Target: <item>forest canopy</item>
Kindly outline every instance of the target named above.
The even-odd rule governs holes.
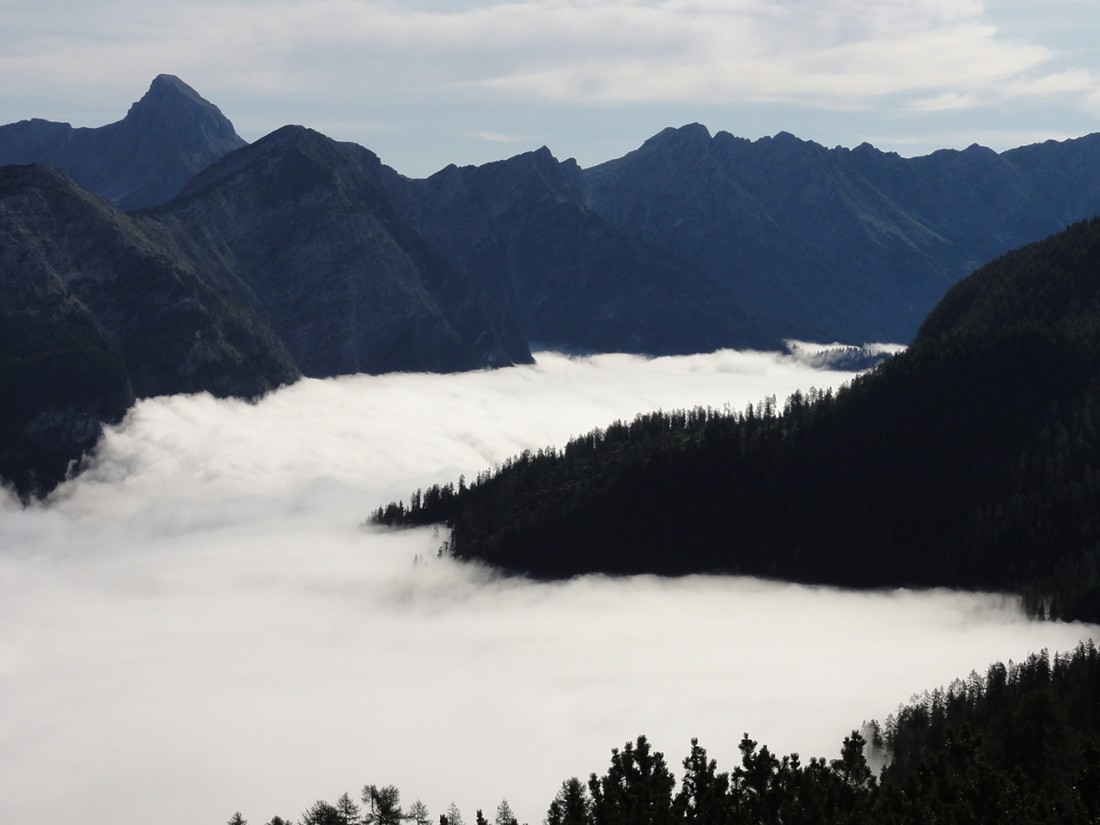
[[[1100,220],[1093,220],[998,259],[953,288],[929,316],[911,347],[836,392],[795,392],[781,407],[773,397],[743,411],[703,409],[648,413],[574,438],[564,448],[523,453],[469,484],[439,485],[375,511],[374,521],[391,525],[445,524],[451,529],[450,550],[458,558],[482,560],[506,570],[549,579],[593,572],[617,574],[723,572],[852,587],[936,586],[1017,591],[1033,615],[1100,622],[1100,382]]]

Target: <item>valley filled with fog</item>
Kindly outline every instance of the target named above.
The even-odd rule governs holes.
[[[819,371],[788,355],[726,352],[656,360],[612,355],[578,358],[539,352],[535,366],[445,376],[410,374],[300,381],[253,404],[198,395],[146,399],[105,438],[83,475],[61,487],[46,504],[23,509],[11,497],[0,502],[0,821],[222,823],[237,809],[255,825],[277,815],[296,820],[316,799],[358,794],[365,783],[398,785],[406,807],[420,797],[436,818],[453,800],[471,823],[478,807],[490,818],[505,796],[522,822],[539,823],[563,778],[606,770],[610,749],[645,733],[677,773],[695,735],[725,771],[735,766],[742,732],[777,752],[835,758],[841,739],[864,719],[883,718],[913,694],[1045,647],[1061,651],[1096,633],[1094,626],[1028,622],[1011,598],[946,592],[854,593],[728,577],[581,579],[551,584],[501,579],[487,570],[435,556],[445,535],[429,529],[394,532],[363,524],[373,508],[430,484],[472,477],[522,450],[562,444],[570,437],[644,411],[701,405],[739,409],[768,396],[837,385],[851,374]]]

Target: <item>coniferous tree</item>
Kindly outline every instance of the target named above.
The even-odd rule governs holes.
[[[675,787],[675,780],[665,763],[662,753],[654,751],[645,736],[639,736],[635,744],[627,742],[621,750],[612,749],[611,767],[603,777],[592,775],[589,781],[589,789],[592,799],[592,825],[666,825],[673,821],[672,792]]]
[[[729,775],[724,773],[718,773],[716,761],[707,757],[706,751],[694,737],[691,741],[691,752],[683,761],[684,772],[680,790],[675,798],[674,807],[677,819],[689,825],[722,825],[729,820]]]
[[[323,800],[319,800],[303,814],[300,821],[302,825],[344,825],[338,812],[334,806]]]
[[[506,799],[502,799],[501,803],[498,805],[494,821],[494,825],[519,825],[510,805]]]
[[[338,799],[335,807],[344,825],[353,825],[353,823],[358,823],[360,815],[360,807],[351,798],[349,794],[345,791]]]
[[[406,817],[416,823],[416,825],[429,825],[431,818],[427,806],[420,799],[416,799],[411,805]]]
[[[459,809],[455,803],[451,802],[446,811],[446,814],[441,819],[446,818],[446,825],[465,825],[464,819]]]
[[[400,792],[394,785],[380,786],[370,784],[364,786],[362,790],[362,800],[365,806],[363,820],[366,825],[399,825],[404,817],[400,804]]]
[[[587,786],[576,776],[562,782],[562,785],[548,809],[546,820],[547,825],[588,825],[591,812],[591,800],[588,794]]]

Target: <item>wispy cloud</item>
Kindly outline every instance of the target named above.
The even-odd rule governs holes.
[[[910,110],[918,112],[934,112],[957,111],[975,107],[979,102],[979,97],[975,94],[963,94],[956,92],[945,92],[932,98],[916,99],[907,105]]]
[[[470,4],[446,11],[418,4],[324,0],[307,6],[286,2],[211,4],[121,3],[75,11],[61,33],[49,6],[39,14],[24,13],[19,37],[3,36],[12,46],[0,61],[0,69],[14,82],[40,85],[65,80],[87,86],[172,67],[190,77],[230,82],[259,93],[381,91],[385,86],[434,94],[448,89],[537,100],[600,103],[677,100],[702,102],[793,101],[814,105],[865,106],[897,93],[915,93],[927,99],[950,94],[967,101],[976,89],[994,89],[1003,94],[1040,94],[1051,52],[1043,45],[1002,38],[980,3],[934,0],[870,2],[787,0],[745,0],[717,3],[682,0],[545,0]]]
[[[527,138],[492,131],[478,130],[470,130],[462,133],[465,137],[469,137],[477,140],[491,143],[508,144],[523,142]]]

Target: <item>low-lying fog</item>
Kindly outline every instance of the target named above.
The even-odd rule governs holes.
[[[556,585],[499,580],[484,570],[433,557],[441,538],[428,529],[393,533],[360,525],[374,507],[423,485],[473,475],[525,448],[538,448],[647,409],[746,403],[847,379],[776,355],[725,353],[653,360],[619,356],[574,359],[543,353],[536,366],[453,376],[402,375],[302,381],[254,405],[199,396],[145,400],[105,440],[92,467],[45,506],[24,510],[5,499],[0,512],[0,822],[222,824],[238,809],[255,825],[278,815],[296,820],[316,799],[358,794],[364,783],[397,784],[406,807],[420,797],[436,817],[453,800],[471,823],[478,807],[490,818],[506,796],[522,822],[539,823],[563,778],[606,769],[611,748],[645,732],[676,770],[696,735],[724,769],[734,768],[743,731],[776,751],[836,757],[842,737],[866,718],[883,718],[914,693],[1045,647],[1067,650],[1096,627],[1027,622],[1005,598],[940,592],[857,594],[731,578],[577,580]]]

